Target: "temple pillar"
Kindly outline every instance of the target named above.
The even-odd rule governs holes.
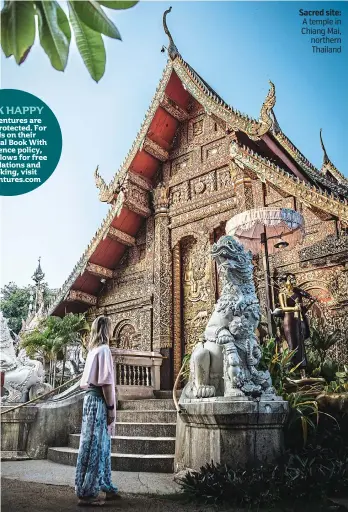
[[[246,172],[241,169],[233,162],[231,162],[230,167],[231,178],[233,183],[236,196],[236,204],[237,208],[236,214],[251,209],[255,207],[253,192],[253,181],[251,177]]]
[[[172,257],[171,253],[168,208],[169,201],[168,194],[168,190],[164,185],[160,184],[153,192],[153,200],[155,212],[154,247],[154,274],[153,319],[153,350],[161,353],[164,358],[161,368],[161,389],[172,389],[173,383],[173,366],[172,361],[173,357],[172,342]]]

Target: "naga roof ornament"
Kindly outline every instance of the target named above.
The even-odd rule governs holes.
[[[113,198],[113,194],[110,190],[108,186],[106,184],[104,180],[99,173],[99,167],[98,165],[94,173],[96,187],[99,189],[99,198],[101,202],[110,202]]]
[[[263,104],[261,108],[260,117],[260,121],[263,125],[268,127],[267,131],[272,127],[273,121],[271,117],[271,113],[276,102],[275,86],[271,80],[269,80],[270,87],[267,95]]]
[[[172,8],[173,7],[168,7],[170,8],[166,10],[163,15],[163,23],[164,31],[167,35],[169,40],[169,44],[167,50],[169,56],[171,60],[174,60],[179,54],[179,52],[175,44],[166,22],[167,15],[171,12]],[[162,50],[166,47],[163,47],[162,49]]]
[[[321,168],[321,172],[325,175],[330,174],[339,184],[347,186],[348,184],[348,180],[344,176],[334,165],[331,161],[327,154],[327,152],[323,141],[322,134],[322,129],[320,129],[320,141],[323,152],[323,163]]]

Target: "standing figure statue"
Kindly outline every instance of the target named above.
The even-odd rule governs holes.
[[[282,275],[279,279],[279,283],[280,287],[279,298],[280,309],[282,310],[283,324],[284,335],[290,350],[296,350],[293,360],[294,365],[298,365],[301,373],[301,378],[305,378],[305,369],[307,365],[307,360],[305,348],[305,342],[310,336],[309,322],[307,315],[307,311],[316,300],[309,294],[296,286],[296,276],[290,273]],[[303,304],[303,298],[309,299],[310,303],[306,308]]]

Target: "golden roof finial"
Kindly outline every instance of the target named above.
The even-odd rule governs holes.
[[[163,15],[163,23],[164,31],[167,35],[169,40],[169,44],[167,49],[169,57],[173,60],[179,55],[179,53],[177,48],[172,37],[167,25],[166,20],[167,14],[171,12],[172,8],[173,7],[168,7],[170,8],[166,10]],[[162,52],[163,52],[165,47],[162,47]]]
[[[260,121],[267,126],[272,127],[273,123],[273,121],[270,115],[271,112],[276,102],[275,86],[269,79],[270,88],[263,104],[261,108],[260,117]]]
[[[324,154],[323,155],[323,166],[331,162],[327,154],[326,149],[323,142],[322,133],[322,129],[320,129],[320,140],[322,149]]]

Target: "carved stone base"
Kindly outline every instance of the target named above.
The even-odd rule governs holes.
[[[269,462],[275,459],[281,454],[283,447],[283,428],[288,412],[288,403],[277,397],[273,400],[263,400],[259,401],[247,400],[232,400],[228,397],[217,397],[209,399],[194,399],[185,401],[181,406],[184,410],[178,415],[176,434],[175,472],[181,471],[187,468],[199,470],[201,466],[212,462],[225,464],[235,467],[239,465],[244,467],[250,464]]]

